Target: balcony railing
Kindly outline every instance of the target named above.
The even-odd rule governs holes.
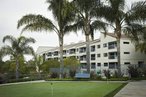
[[[109,55],[109,59],[117,59],[117,55]]]

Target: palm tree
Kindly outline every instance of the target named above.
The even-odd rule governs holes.
[[[122,33],[126,33],[128,35],[132,36],[136,38],[137,36],[136,32],[137,33],[139,33],[140,28],[142,28],[141,22],[139,21],[143,21],[146,17],[145,13],[146,11],[146,2],[144,1],[137,2],[133,3],[130,9],[126,11],[125,12],[126,8],[125,0],[107,0],[108,2],[108,6],[107,4],[101,8],[103,9],[101,10],[105,10],[103,11],[102,11],[101,15],[107,20],[112,28],[113,28],[114,32],[117,42],[117,48],[118,64],[118,68],[117,66],[119,74],[121,74],[121,63],[120,58],[121,60],[120,47],[120,41],[122,34]]]
[[[73,0],[73,2],[72,2],[74,5],[74,9],[76,13],[76,15],[75,24],[72,26],[73,30],[78,30],[82,29],[84,34],[85,34],[86,40],[86,54],[87,68],[87,72],[90,73],[90,48],[89,43],[90,45],[90,34],[92,39],[93,39],[94,35],[94,30],[98,29],[99,31],[99,29],[102,30],[100,29],[106,30],[106,24],[98,18],[102,17],[99,15],[101,14],[97,14],[98,9],[99,11],[100,5],[100,0]]]
[[[18,71],[20,63],[19,65],[19,59],[24,57],[22,56],[25,54],[33,54],[34,52],[32,47],[28,45],[31,43],[35,43],[35,40],[32,38],[27,38],[23,36],[21,36],[18,38],[16,38],[10,35],[8,35],[3,38],[3,42],[9,41],[8,42],[11,44],[6,45],[0,49],[0,52],[2,52],[3,56],[9,55],[12,56],[13,59],[16,63],[16,79],[20,78],[19,77],[19,73]]]
[[[49,3],[49,5],[48,9],[51,11],[52,11],[54,18],[55,19],[57,23],[55,23],[49,19],[41,15],[37,15],[31,14],[23,16],[18,22],[18,28],[25,25],[25,27],[21,30],[24,31],[28,30],[31,31],[52,31],[56,32],[57,36],[58,35],[60,51],[60,78],[62,77],[63,73],[63,41],[64,35],[68,32],[69,32],[70,27],[69,26],[72,21],[74,17],[73,12],[72,14],[72,10],[73,10],[71,5],[70,4],[67,0],[47,0],[47,3]]]
[[[35,64],[36,70],[36,71],[38,74],[39,80],[41,77],[41,72],[40,67],[43,63],[43,57],[41,56],[39,56],[35,54],[32,56],[34,56],[34,60],[33,64]]]

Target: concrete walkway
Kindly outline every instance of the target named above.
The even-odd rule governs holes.
[[[122,90],[117,93],[114,97],[146,97],[146,81],[137,81],[135,82],[129,82]]]

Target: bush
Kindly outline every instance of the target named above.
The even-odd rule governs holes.
[[[91,71],[90,76],[91,79],[96,79],[97,77],[96,73],[93,71]]]
[[[113,78],[118,78],[119,76],[118,71],[117,73],[116,69],[113,75]]]
[[[52,78],[56,78],[59,77],[58,73],[52,72],[50,77]]]
[[[111,78],[110,71],[108,70],[104,70],[104,74],[108,80],[109,79]]]
[[[69,73],[70,77],[73,78],[74,78],[74,77],[76,73],[76,71],[74,70],[70,70]]]
[[[130,66],[128,67],[128,71],[129,73],[131,78],[137,78],[142,76],[142,71],[136,67],[132,66]]]
[[[146,77],[146,67],[145,69],[144,67],[143,72],[144,77]]]

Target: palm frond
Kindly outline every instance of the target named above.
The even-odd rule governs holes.
[[[108,24],[100,20],[94,20],[96,21],[92,22],[91,26],[93,30],[104,30],[106,33],[107,31]]]
[[[28,46],[25,46],[23,49],[23,54],[29,54],[34,55],[34,51],[32,47]]]
[[[136,2],[132,4],[131,9],[132,10],[129,10],[127,14],[127,19],[126,17],[128,23],[129,22],[142,22],[146,20],[146,1],[138,1],[140,2]]]
[[[15,41],[17,40],[13,37],[14,36],[8,35],[4,37],[3,38],[3,42],[7,41],[11,43],[11,44]]]
[[[0,53],[1,52],[3,56],[10,55],[15,55],[16,52],[9,46],[7,45],[3,47],[0,49]]]
[[[20,47],[24,47],[29,45],[31,43],[35,43],[37,41],[35,39],[30,37],[31,38],[27,38],[23,36],[22,36],[17,39],[21,42],[19,42]]]
[[[39,32],[44,31],[52,31],[53,30],[52,26],[48,25],[50,24],[40,23],[31,23],[33,24],[29,24],[25,26],[22,30],[22,32],[27,31],[32,31],[30,32],[37,31],[41,31]]]
[[[27,25],[32,25],[33,24],[33,27],[35,23],[38,26],[38,25],[42,27],[42,26],[46,26],[44,27],[45,29],[50,29],[50,30],[53,29],[54,26],[53,25],[52,21],[42,16],[42,15],[33,15],[33,14],[26,15],[22,17],[18,22],[17,28],[18,28],[25,25],[27,26]],[[45,28],[47,26],[48,28]],[[42,25],[42,26],[41,25]]]

